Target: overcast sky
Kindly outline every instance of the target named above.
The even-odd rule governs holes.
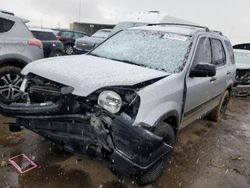
[[[30,20],[32,25],[36,25],[46,27],[69,27],[69,23],[75,21],[79,21],[79,14],[80,16],[80,20],[86,18],[106,18],[110,19],[136,12],[154,10],[158,10],[172,16],[188,20],[199,24],[208,26],[213,29],[220,30],[230,38],[233,43],[242,42],[250,42],[250,0],[0,0],[0,9],[5,9],[13,12],[17,15],[26,18]]]

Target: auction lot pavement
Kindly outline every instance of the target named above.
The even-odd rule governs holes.
[[[223,121],[218,124],[205,120],[199,120],[181,131],[171,164],[165,171],[161,178],[151,185],[145,186],[148,188],[173,188],[177,187],[212,188],[229,188],[231,187],[250,188],[250,99],[237,98],[233,98],[229,108]],[[11,119],[0,117],[0,188],[11,187],[36,188],[40,187],[49,188],[63,188],[70,187],[93,188],[133,188],[137,187],[132,181],[119,181],[106,167],[103,162],[89,159],[83,159],[65,152],[50,142],[39,136],[27,130],[20,133],[10,133],[7,126],[4,122],[14,121]],[[14,168],[6,163],[9,157],[24,153],[38,164],[38,168],[21,175],[16,172]]]

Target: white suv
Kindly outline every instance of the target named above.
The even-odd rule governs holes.
[[[22,80],[20,72],[23,67],[30,62],[43,58],[43,51],[42,42],[34,38],[34,37],[25,24],[29,21],[18,17],[17,17],[12,13],[0,10],[0,101],[7,103],[13,102],[19,100],[21,95],[19,90]]]

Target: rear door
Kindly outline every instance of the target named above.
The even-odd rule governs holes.
[[[227,81],[228,75],[232,74],[231,73],[228,68],[229,68],[226,57],[226,52],[223,44],[221,40],[217,38],[211,38],[212,56],[212,61],[213,63],[216,67],[216,73],[213,90],[214,92],[213,96],[218,96],[220,95],[226,90],[227,86]]]

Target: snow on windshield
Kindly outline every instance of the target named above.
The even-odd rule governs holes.
[[[132,30],[128,30],[120,32],[111,38],[94,50],[91,54],[105,58],[121,61],[146,67],[153,69],[164,71],[170,73],[179,72],[184,64],[184,60],[191,42],[190,37],[182,35],[170,33],[156,31]]]
[[[233,52],[235,53],[235,62],[238,64],[250,64],[250,51],[244,50],[239,50],[241,51],[237,51]]]

